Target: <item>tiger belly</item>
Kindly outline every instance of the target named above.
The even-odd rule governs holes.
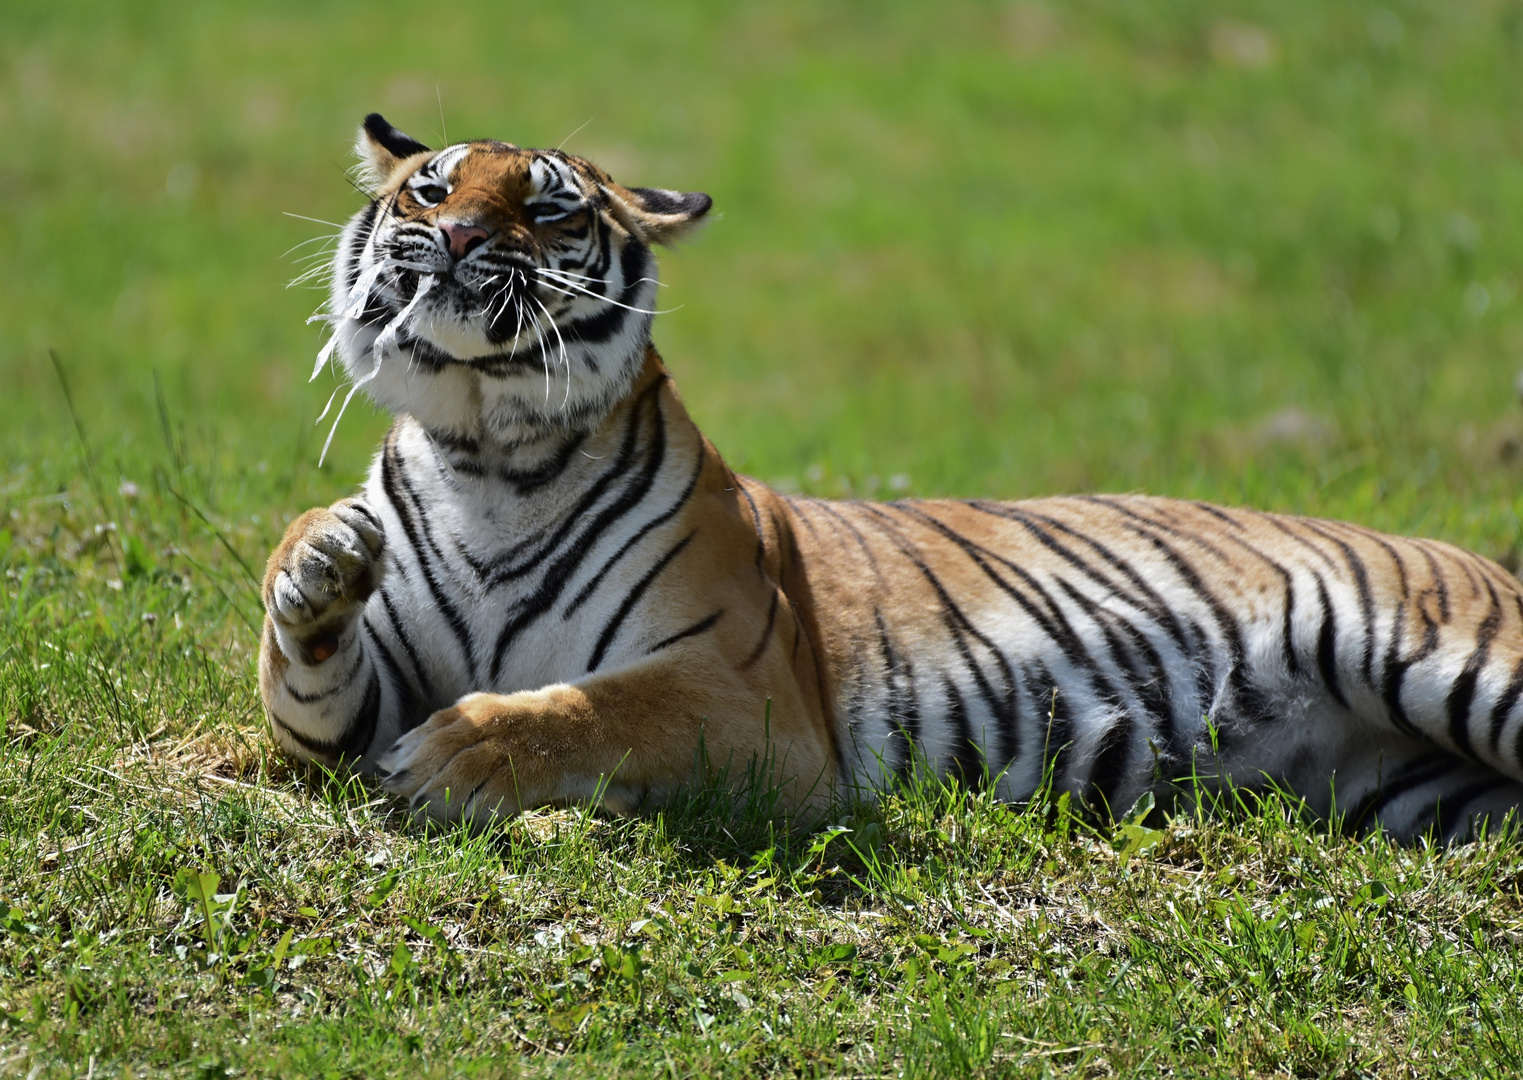
[[[908,771],[917,757],[1016,801],[1030,796],[1044,779],[1121,814],[1145,791],[1222,783],[1257,788],[1273,783],[1302,796],[1314,813],[1337,813],[1349,828],[1383,827],[1399,835],[1460,829],[1469,817],[1523,805],[1523,588],[1501,566],[1443,543],[1389,537],[1352,525],[1140,497],[1096,497],[997,502],[838,503],[792,498],[786,505],[806,560],[832,569],[810,578],[852,779],[874,787]]]

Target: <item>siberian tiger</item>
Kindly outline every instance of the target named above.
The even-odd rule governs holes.
[[[259,685],[275,741],[290,755],[380,774],[384,786],[435,818],[481,822],[537,805],[590,800],[627,812],[680,788],[701,756],[712,767],[770,759],[794,808],[819,806],[846,788],[878,789],[909,769],[927,766],[1021,801],[1047,780],[1098,808],[1125,809],[1144,793],[1190,783],[1280,784],[1347,827],[1452,837],[1523,802],[1523,587],[1496,563],[1439,542],[1384,536],[1359,526],[1139,496],[993,501],[837,502],[783,495],[732,471],[690,420],[650,336],[657,273],[650,248],[688,235],[711,207],[708,195],[622,186],[591,162],[566,153],[477,140],[433,151],[371,114],[357,140],[369,202],[346,225],[332,266],[331,344],[350,377],[396,416],[361,494],[296,518],[268,562]]]

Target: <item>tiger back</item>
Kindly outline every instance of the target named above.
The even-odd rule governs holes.
[[[1135,496],[995,501],[836,502],[783,495],[732,471],[690,420],[650,337],[656,270],[651,248],[687,236],[710,209],[708,196],[620,185],[585,158],[482,140],[431,151],[372,114],[358,141],[370,202],[346,226],[333,266],[328,357],[396,417],[360,495],[298,517],[268,561],[259,683],[274,739],[288,754],[381,774],[385,786],[435,818],[481,822],[539,804],[590,801],[634,811],[691,780],[696,762],[718,770],[767,761],[789,806],[818,807],[847,790],[875,791],[921,765],[1021,801],[1046,779],[1100,809],[1123,810],[1148,790],[1278,784],[1351,827],[1454,836],[1523,804],[1523,589],[1496,564],[1441,543],[1383,536],[1356,526]]]

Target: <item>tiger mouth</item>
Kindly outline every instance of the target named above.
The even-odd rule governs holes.
[[[502,352],[472,357],[458,357],[446,351],[425,338],[409,337],[401,341],[410,351],[412,363],[431,373],[437,373],[451,367],[463,367],[490,376],[503,376],[519,370],[539,370],[540,363],[538,348],[521,348],[516,351]]]
[[[417,296],[426,273],[434,279],[426,298],[398,336],[398,343],[411,347],[414,360],[430,368],[457,364],[479,368],[509,368],[538,362],[532,359],[542,334],[554,335],[553,318],[534,293],[535,266],[516,263],[486,268],[457,266],[431,272],[409,267],[398,268],[391,293],[396,297],[385,305],[388,317],[395,317]],[[477,334],[487,351],[472,350],[467,354],[456,353],[431,337],[427,328],[429,324],[450,326],[456,333]]]

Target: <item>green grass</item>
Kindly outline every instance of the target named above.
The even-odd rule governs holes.
[[[993,494],[1133,488],[1340,517],[1446,538],[1516,565],[1523,542],[1523,126],[1523,2],[1075,2],[1067,4],[788,2],[761,4],[82,4],[11,0],[0,20],[0,504],[0,1075],[1030,1075],[1516,1075],[1523,1070],[1523,849],[1505,838],[1444,852],[1327,837],[1278,802],[1092,832],[1051,806],[1005,808],[931,785],[834,816],[853,831],[794,834],[703,793],[656,817],[622,821],[571,812],[533,815],[483,837],[417,828],[367,785],[292,772],[269,752],[255,692],[256,574],[287,519],[353,489],[386,419],[353,409],[321,470],[314,419],[332,385],[303,382],[320,341],[290,248],[319,234],[358,206],[343,176],[354,124],[374,108],[422,139],[486,135],[585,152],[626,182],[709,190],[720,218],[665,262],[660,343],[699,422],[738,468],[821,494]]]

